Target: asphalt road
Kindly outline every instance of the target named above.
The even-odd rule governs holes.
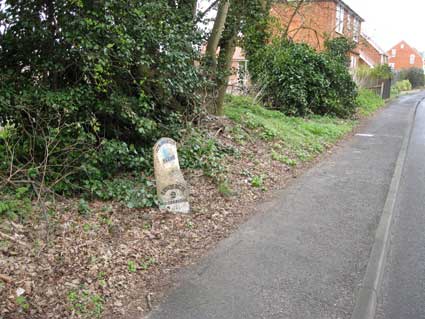
[[[417,101],[425,94],[418,94],[401,97],[363,126],[358,133],[364,133],[348,140],[324,161],[296,180],[283,190],[276,193],[274,199],[258,207],[258,213],[196,265],[182,272],[176,280],[177,284],[164,301],[149,315],[148,319],[233,319],[288,318],[315,319],[350,318],[354,305],[358,288],[362,283],[375,233],[385,201],[402,141]]]
[[[419,106],[414,126],[398,195],[395,214],[396,219],[392,229],[391,244],[379,300],[377,319],[416,319],[425,318],[425,102]]]

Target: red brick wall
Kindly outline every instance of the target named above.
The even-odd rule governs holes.
[[[359,48],[361,52],[361,54],[366,56],[367,57],[369,61],[373,62],[373,65],[381,64],[381,53],[366,39],[362,36],[360,38],[359,44]]]
[[[318,50],[324,50],[324,43],[326,38],[333,38],[341,35],[336,30],[336,10],[337,4],[333,1],[315,1],[305,3],[294,17],[290,26],[288,34],[290,38],[297,42],[307,43]],[[294,12],[293,6],[282,4],[275,4],[272,8],[271,14],[276,20],[278,27],[284,29]],[[354,16],[347,10],[344,11],[344,21],[343,36],[353,37],[353,24]],[[355,55],[359,53],[358,48],[352,51]],[[351,23],[348,23],[349,18]]]
[[[419,53],[413,48],[404,41],[402,41],[387,52],[389,59],[389,64],[394,64],[394,69],[399,70],[414,67],[423,68],[423,60]],[[410,57],[412,54],[416,57],[413,64],[410,63]],[[393,58],[392,51],[393,49],[395,49],[397,54]]]

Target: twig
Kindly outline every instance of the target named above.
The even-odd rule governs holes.
[[[152,309],[151,294],[152,293],[148,293],[146,296],[146,300],[149,311],[153,310]]]
[[[196,23],[200,22],[207,13],[215,6],[216,6],[219,1],[220,0],[215,0],[210,6],[198,15],[198,17],[195,22]]]
[[[214,135],[214,137],[218,137],[216,136],[224,129],[222,126],[221,129],[220,127]]]
[[[23,246],[27,248],[30,248],[29,244],[28,244],[17,239],[9,235],[5,234],[1,232],[0,233],[0,237],[2,237],[6,239],[10,240]]]
[[[0,274],[0,280],[1,280],[5,282],[9,283],[13,281],[12,278],[6,275],[2,274]]]

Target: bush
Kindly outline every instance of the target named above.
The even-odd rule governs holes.
[[[149,0],[130,3],[101,1],[55,1],[45,5],[39,5],[33,1],[6,1],[0,13],[9,26],[0,30],[0,127],[8,125],[7,135],[0,132],[0,188],[4,183],[31,185],[31,189],[38,192],[46,189],[63,194],[87,193],[92,195],[108,193],[111,188],[106,179],[112,180],[118,175],[133,172],[148,174],[152,172],[151,147],[158,138],[164,135],[177,139],[184,115],[192,113],[197,103],[197,96],[203,77],[193,61],[199,59],[196,46],[201,43],[201,36],[197,27],[175,1]]]
[[[391,91],[390,96],[393,97],[397,97],[400,93],[400,91],[395,85],[391,87]]]
[[[398,75],[398,79],[401,80],[407,80],[411,83],[412,87],[412,88],[416,88],[421,87],[425,85],[425,79],[424,70],[420,68],[408,68],[410,69],[401,70]]]
[[[354,71],[354,75],[355,81],[359,88],[366,88],[371,87],[377,83],[375,82],[386,80],[393,78],[394,74],[389,66],[384,64],[374,66],[376,67],[372,68],[368,66],[358,66]]]
[[[412,85],[410,81],[408,80],[401,80],[403,81],[399,81],[394,85],[395,89],[399,92],[405,91],[409,91],[412,90]]]
[[[272,108],[277,109],[288,115],[304,116],[309,114],[332,115],[343,117],[348,117],[354,113],[356,108],[355,99],[357,94],[355,85],[346,65],[345,57],[341,57],[340,53],[329,52],[317,53],[314,49],[304,44],[285,42],[275,42],[265,47],[256,54],[255,68],[253,72],[253,80],[260,86],[261,98],[266,105]]]

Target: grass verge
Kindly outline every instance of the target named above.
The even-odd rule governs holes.
[[[359,92],[357,99],[357,103],[359,106],[359,114],[362,116],[368,116],[372,114],[381,107],[385,105],[385,101],[380,97],[373,92],[369,90],[365,89],[361,89]]]
[[[274,141],[273,151],[272,156],[277,160],[282,161],[291,166],[297,165],[295,163],[311,160],[352,130],[356,122],[352,120],[345,120],[333,117],[323,116],[312,116],[307,118],[291,117],[285,115],[278,111],[269,110],[254,102],[252,98],[237,96],[228,96],[225,110],[225,114],[234,121],[242,125],[255,130],[263,139]]]

